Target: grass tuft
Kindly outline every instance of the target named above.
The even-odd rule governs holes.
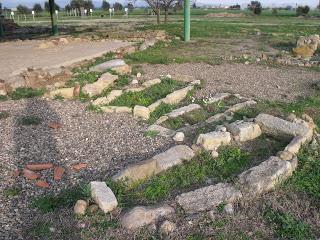
[[[158,136],[159,132],[157,131],[153,131],[152,130],[144,132],[144,136],[147,137],[152,137],[150,138]]]
[[[14,91],[9,94],[9,95],[13,100],[17,100],[27,98],[38,97],[43,95],[45,91],[44,89],[38,89],[28,88],[20,87],[22,88],[18,88]]]
[[[24,125],[39,125],[42,121],[42,119],[36,116],[24,116],[22,117],[18,120],[19,124]]]
[[[5,119],[9,117],[10,115],[10,113],[6,111],[0,111],[0,120],[3,119]]]
[[[152,124],[158,120],[161,116],[163,116],[168,113],[172,111],[175,107],[175,105],[165,104],[167,103],[161,103],[150,115],[150,117],[148,121],[151,125]]]

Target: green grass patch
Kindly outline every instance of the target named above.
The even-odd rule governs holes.
[[[47,212],[51,212],[57,209],[67,207],[73,206],[77,200],[82,199],[86,199],[90,197],[90,192],[89,187],[90,186],[87,185],[83,186],[77,187],[73,189],[67,189],[63,190],[57,195],[50,194],[45,196],[42,196],[37,198],[32,201],[31,206],[32,208],[36,208],[45,213]]]
[[[39,221],[35,221],[32,226],[29,230],[30,236],[31,236],[38,239],[39,238],[44,239],[51,239],[52,235],[52,232],[50,230],[51,225],[48,223]]]
[[[123,94],[119,97],[110,103],[109,105],[134,107],[135,105],[148,106],[155,102],[157,100],[163,98],[168,94],[184,86],[184,84],[178,81],[177,81],[170,79],[163,79],[162,82],[142,91],[138,92],[127,92]]]
[[[68,87],[71,87],[76,85],[79,84],[82,86],[86,85],[87,84],[94,83],[98,79],[101,74],[102,73],[94,72],[78,72],[73,78],[66,83],[67,88]]]
[[[114,87],[117,88],[117,87],[120,88],[125,86],[129,84],[129,76],[127,75],[119,75],[119,77],[117,81],[115,82]]]
[[[192,125],[197,123],[205,121],[208,117],[209,114],[203,109],[199,109],[187,113],[183,115],[182,116],[183,120],[188,123]]]
[[[135,184],[129,187],[126,186],[125,182],[117,181],[118,182],[109,181],[108,185],[115,193],[119,202],[122,207],[128,207],[138,203],[142,204],[147,203],[154,203],[160,200],[166,199],[176,192],[185,190],[191,187],[204,183],[207,178],[214,178],[221,181],[225,181],[230,180],[245,168],[250,162],[249,154],[240,150],[239,148],[228,146],[220,149],[220,154],[218,159],[212,159],[210,152],[203,152],[190,161],[178,166],[172,168],[160,175],[156,175],[144,182]]]
[[[167,128],[171,129],[176,130],[184,126],[185,124],[184,119],[181,117],[177,117],[175,118],[170,118],[162,123],[161,125]]]
[[[310,226],[302,221],[295,218],[291,214],[285,213],[271,209],[267,209],[264,214],[265,218],[271,225],[274,232],[277,237],[281,239],[303,240],[308,239],[316,239],[315,235],[312,232]]]
[[[144,132],[144,136],[147,137],[154,137],[158,136],[159,132],[157,131],[153,131],[152,130]]]
[[[42,121],[43,120],[39,117],[35,116],[24,116],[18,119],[19,124],[24,125],[39,125]]]
[[[8,198],[16,196],[20,194],[21,190],[22,189],[15,188],[11,188],[9,189],[5,189],[3,193],[4,193],[4,196]]]
[[[28,88],[20,87],[22,88],[18,88],[14,91],[9,94],[9,95],[13,100],[17,100],[27,98],[38,97],[43,95],[45,91],[44,89],[38,89]]]
[[[91,104],[89,104],[86,108],[86,110],[91,111],[98,113],[103,113],[103,109],[102,111],[101,107]]]
[[[165,104],[167,103],[161,103],[150,115],[150,117],[148,121],[151,125],[152,124],[157,121],[160,117],[166,115],[164,114],[170,113],[174,108],[175,110],[175,105]]]
[[[8,100],[8,97],[5,95],[0,95],[0,102]]]
[[[9,117],[10,115],[10,113],[6,111],[0,111],[0,120],[3,119],[5,119]]]

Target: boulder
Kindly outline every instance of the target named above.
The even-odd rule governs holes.
[[[191,91],[193,88],[193,86],[188,86],[184,88],[176,91],[172,93],[167,95],[163,100],[164,103],[171,104],[176,104],[183,100],[187,95],[189,91]]]
[[[86,201],[82,200],[78,200],[75,205],[74,208],[74,213],[77,215],[84,215],[86,211],[88,205]]]
[[[218,184],[205,187],[189,192],[176,196],[176,200],[181,207],[188,213],[194,213],[211,210],[216,207],[223,203],[232,203],[240,199],[242,196],[241,192],[229,183],[218,183]]]
[[[316,52],[307,46],[301,46],[303,47],[299,47],[293,48],[293,51],[296,56],[304,59],[310,59],[314,54]]]
[[[312,137],[313,131],[304,124],[297,123],[293,122],[290,122],[274,116],[266,114],[259,114],[255,119],[255,121],[260,127],[263,132],[271,135],[274,136],[282,138],[291,138],[297,136],[302,136],[308,139],[309,141]]]
[[[320,36],[315,34],[316,35],[305,36],[301,36],[297,41],[297,47],[292,50],[295,52],[295,53],[302,49],[308,49],[308,51],[312,52],[312,53],[311,57],[320,45]]]
[[[241,188],[242,193],[244,193],[249,196],[253,196],[253,197],[262,193],[267,192],[273,189],[275,185],[291,176],[292,173],[296,166],[296,164],[292,164],[291,162],[283,160],[277,157],[272,156],[267,160],[256,166],[244,172],[239,175],[239,185]]]
[[[299,151],[301,147],[307,140],[305,137],[301,136],[297,136],[293,138],[289,144],[285,147],[285,151],[287,151],[295,155],[298,154]]]
[[[124,90],[113,90],[107,95],[109,96],[97,98],[92,104],[97,106],[98,105],[104,105],[108,104],[114,100],[118,97],[122,95],[123,91]]]
[[[176,132],[173,130],[157,125],[154,124],[154,125],[149,126],[147,130],[150,131],[154,131],[158,132],[160,136],[166,137],[170,137],[174,136]]]
[[[159,79],[152,79],[154,80],[149,80],[144,82],[142,85],[147,88],[148,88],[156,84],[157,84],[161,83],[161,80]]]
[[[134,117],[141,118],[145,120],[148,120],[150,117],[150,112],[148,108],[143,106],[140,106],[136,105],[133,110],[133,113]]]
[[[74,96],[74,87],[70,87],[72,88],[62,88],[54,90],[49,93],[49,97],[51,98],[55,98],[56,96],[60,96],[66,99],[72,99]]]
[[[117,67],[126,65],[125,61],[121,59],[116,59],[108,61],[105,62],[92,67],[89,69],[90,71],[99,72],[103,72],[109,69],[111,69]]]
[[[95,95],[98,95],[102,93],[104,89],[110,87],[118,78],[118,76],[110,74],[111,73],[104,73],[97,81],[91,84],[88,84],[83,87],[82,90],[85,94],[87,94],[91,97]]]
[[[118,202],[114,194],[111,189],[107,186],[105,182],[104,182],[92,181],[94,182],[90,182],[91,194],[91,196],[93,199],[98,205],[101,210],[105,213],[111,212],[113,210],[117,207],[118,203]]]
[[[228,124],[228,129],[232,134],[238,138],[240,142],[248,141],[254,139],[258,137],[262,134],[261,130],[258,124],[251,122],[243,122],[239,123],[235,122],[229,125]]]
[[[213,132],[212,132],[204,134],[200,134],[197,140],[197,144],[202,146],[205,150],[210,151],[215,150],[222,145],[226,145],[230,143],[231,141],[231,134],[228,132],[219,132],[215,131]]]
[[[175,118],[177,117],[193,111],[196,110],[203,108],[198,104],[192,104],[176,109],[166,115],[170,118]]]
[[[154,208],[149,207],[139,206],[134,208],[125,214],[121,217],[121,224],[124,228],[128,229],[133,230],[152,224],[154,224],[159,220],[174,214],[175,210],[171,207],[167,205],[163,205],[165,206],[153,207]]]

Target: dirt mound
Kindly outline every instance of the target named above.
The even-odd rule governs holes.
[[[12,31],[20,28],[18,24],[14,23],[14,21],[10,19],[4,19],[4,30],[7,31]]]
[[[218,17],[222,18],[225,17],[232,18],[245,17],[245,14],[241,13],[228,13],[224,12],[226,13],[210,13],[205,16],[208,17],[217,17],[220,18]]]

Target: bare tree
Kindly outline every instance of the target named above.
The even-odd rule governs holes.
[[[162,4],[162,0],[143,0],[148,3],[148,4],[156,14],[157,16],[157,24],[160,24],[160,9],[162,5],[160,4]]]
[[[168,17],[169,9],[173,7],[177,2],[179,0],[161,0],[161,4],[165,12],[165,21],[163,22],[167,23],[168,19]]]

